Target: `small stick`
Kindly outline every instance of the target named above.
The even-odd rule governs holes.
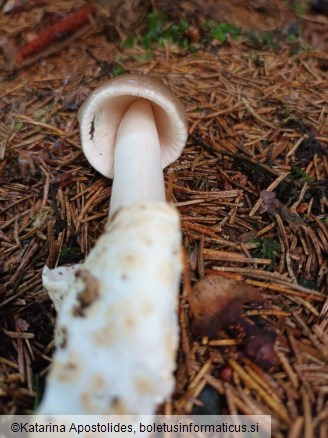
[[[51,26],[43,32],[42,32],[35,38],[30,42],[22,47],[18,52],[16,59],[18,62],[22,61],[27,58],[38,53],[50,45],[55,41],[61,38],[68,33],[71,33],[75,30],[88,22],[90,17],[94,11],[94,8],[89,5],[82,8],[81,9],[56,23]]]

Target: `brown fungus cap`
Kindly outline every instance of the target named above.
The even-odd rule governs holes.
[[[151,101],[159,138],[161,150],[162,167],[164,168],[179,157],[186,142],[188,134],[187,119],[186,112],[183,105],[173,92],[159,80],[150,76],[135,74],[127,74],[111,79],[92,92],[80,108],[78,114],[83,152],[90,163],[96,170],[105,176],[112,178],[115,145],[117,132],[123,116],[132,102],[139,98]]]

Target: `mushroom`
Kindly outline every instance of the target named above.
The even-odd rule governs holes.
[[[71,267],[43,268],[43,283],[54,303],[57,311],[55,338],[56,348],[39,414],[118,414],[139,415],[155,413],[157,406],[165,400],[173,390],[179,332],[177,314],[179,285],[182,267],[181,254],[181,234],[179,216],[175,206],[166,203],[162,168],[172,162],[181,152],[187,137],[186,117],[182,104],[160,81],[141,75],[126,75],[112,80],[93,91],[79,111],[82,146],[87,159],[102,174],[114,178],[110,208],[110,219],[103,233],[83,263]]]
[[[117,77],[104,84],[92,93],[80,109],[78,113],[83,151],[89,162],[103,175],[114,179],[111,193],[110,212],[111,216],[121,207],[129,206],[141,200],[154,201],[165,201],[165,193],[162,169],[177,159],[180,155],[187,139],[187,129],[186,114],[182,103],[161,81],[149,76],[129,74]]]
[[[213,275],[209,275],[202,278],[196,282],[193,288],[193,293],[190,298],[190,306],[194,316],[192,328],[195,335],[211,337],[218,337],[221,329],[225,329],[232,332],[238,339],[243,341],[244,347],[243,351],[245,355],[254,360],[255,363],[265,369],[269,369],[274,365],[276,358],[274,347],[277,336],[275,333],[248,320],[242,315],[243,304],[254,302],[263,303],[263,298],[258,288],[234,280]]]

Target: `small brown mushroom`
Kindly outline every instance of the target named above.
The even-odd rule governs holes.
[[[207,276],[198,281],[194,286],[190,304],[194,317],[192,328],[195,334],[199,336],[217,337],[221,329],[225,329],[231,332],[244,343],[244,353],[249,357],[253,359],[256,364],[265,368],[271,368],[274,362],[276,357],[274,349],[274,345],[276,338],[276,334],[268,330],[259,327],[255,324],[242,317],[242,311],[244,303],[259,302],[263,301],[263,297],[257,288],[237,281],[216,276]]]
[[[195,316],[194,327],[195,332],[199,335],[212,337],[216,336],[220,329],[232,324],[239,320],[241,316],[242,306],[245,302],[256,301],[261,301],[262,297],[259,291],[251,286],[243,284],[237,281],[217,276],[212,275],[204,277],[195,284],[193,290],[193,296],[190,304],[192,311]]]

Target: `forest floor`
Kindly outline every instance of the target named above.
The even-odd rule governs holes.
[[[180,212],[186,258],[179,308],[181,343],[177,361],[175,393],[159,411],[168,413],[249,414],[271,414],[273,437],[328,437],[328,76],[328,16],[310,8],[307,2],[259,1],[209,1],[206,8],[196,1],[183,1],[174,6],[165,1],[94,2],[91,7],[80,1],[15,1],[0,2],[0,187],[0,413],[32,413],[40,401],[51,362],[56,314],[52,303],[42,286],[41,271],[45,264],[51,267],[82,261],[98,239],[107,220],[111,182],[92,169],[82,153],[76,112],[80,105],[93,88],[112,77],[127,72],[153,75],[164,81],[185,103],[189,121],[189,139],[181,158],[164,171],[167,195]],[[232,299],[241,304],[237,322],[255,330],[254,334],[236,332],[231,321],[219,327],[215,333],[196,334],[192,306],[194,285],[201,289],[209,277],[228,289],[226,305]],[[261,294],[254,302],[252,291]]]

